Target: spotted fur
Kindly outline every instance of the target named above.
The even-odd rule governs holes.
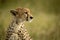
[[[24,22],[29,20],[33,18],[31,14],[30,15],[30,10],[26,8],[18,8],[14,10],[9,11],[14,15],[14,18],[12,22],[7,29],[6,38],[5,40],[32,40],[30,37],[28,32],[25,26],[24,27]]]

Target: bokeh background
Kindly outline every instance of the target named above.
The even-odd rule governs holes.
[[[28,31],[33,40],[60,40],[60,0],[0,0],[0,40],[4,40],[6,32],[6,30],[10,23],[12,18],[12,14],[10,12],[11,9],[15,9],[19,7],[28,8],[31,10],[31,13],[34,17],[33,21],[31,23],[27,22],[25,24]]]

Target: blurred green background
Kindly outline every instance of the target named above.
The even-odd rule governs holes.
[[[0,40],[4,40],[6,32],[7,27],[8,27],[11,21],[12,17],[11,13],[9,12],[11,9],[15,9],[19,7],[28,8],[30,9],[32,14],[34,17],[33,21],[31,23],[27,22],[25,24],[28,31],[30,35],[33,39],[34,40],[60,40],[60,0],[0,0]]]

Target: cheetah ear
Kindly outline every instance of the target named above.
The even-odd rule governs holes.
[[[15,17],[17,14],[18,13],[14,10],[10,10],[10,14],[11,12]]]

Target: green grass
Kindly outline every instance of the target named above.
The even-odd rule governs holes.
[[[20,0],[17,0],[17,1],[16,0],[14,1],[14,0],[5,0],[4,3],[3,2],[1,2],[1,0],[0,0],[0,40],[4,40],[5,37],[6,30],[10,23],[12,18],[12,15],[10,14],[10,12],[9,12],[11,9],[14,9],[18,7],[24,7],[24,8],[26,7],[31,9],[31,12],[34,18],[33,21],[31,23],[28,22],[25,23],[26,27],[30,35],[33,38],[33,40],[60,40],[60,14],[59,14],[59,11],[60,10],[59,7],[60,7],[60,5],[58,3],[59,3],[59,0],[58,1],[57,0],[56,1],[55,0],[52,1],[52,0],[39,0],[36,2],[36,0],[27,0],[25,1],[25,0],[22,1],[22,0],[20,1]],[[58,2],[58,3],[57,2]],[[57,5],[58,4],[58,5]]]

